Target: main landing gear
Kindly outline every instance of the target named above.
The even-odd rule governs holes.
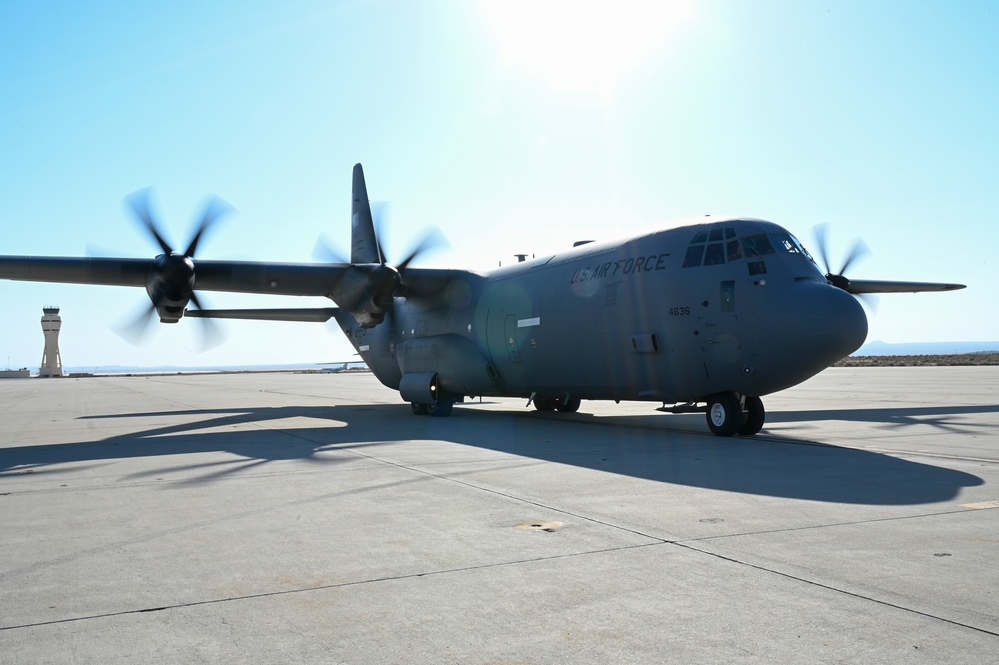
[[[763,427],[765,420],[765,411],[761,398],[754,396],[744,396],[740,398],[735,392],[724,392],[712,395],[707,398],[706,420],[709,428],[715,435],[728,437],[734,435],[749,436],[757,434]]]
[[[551,398],[541,398],[535,397],[531,399],[537,411],[551,411],[556,410],[560,412],[569,413],[577,412],[581,404],[581,399],[567,394],[564,398],[553,397]]]
[[[454,400],[441,396],[434,404],[423,404],[412,402],[411,405],[412,412],[416,415],[428,415],[436,417],[446,417],[451,415],[453,408]]]

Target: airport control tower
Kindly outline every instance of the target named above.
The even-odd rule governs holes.
[[[61,326],[61,320],[58,307],[47,306],[43,308],[43,315],[41,323],[45,339],[45,345],[39,375],[41,377],[59,377],[64,376],[58,344],[58,337]]]

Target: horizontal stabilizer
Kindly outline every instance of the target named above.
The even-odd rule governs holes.
[[[863,280],[850,279],[845,289],[850,293],[854,294],[877,293],[907,293],[960,290],[967,287],[963,284],[943,283]]]
[[[326,322],[336,314],[338,308],[271,308],[269,309],[194,309],[185,311],[185,317],[280,321],[311,322]]]

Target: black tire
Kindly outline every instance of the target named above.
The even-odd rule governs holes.
[[[739,400],[733,392],[725,392],[712,395],[707,399],[707,407],[706,418],[708,426],[712,433],[718,436],[729,437],[735,435],[742,423],[742,410]]]
[[[762,428],[765,422],[765,409],[762,401],[759,397],[753,396],[745,396],[745,403],[746,412],[744,415],[744,421],[738,429],[737,433],[741,436],[751,436],[757,434]]]
[[[429,409],[428,405],[412,402],[411,407],[413,414],[418,415],[426,415],[429,413]]]
[[[554,411],[558,404],[558,400],[555,398],[536,398],[532,401],[535,407],[538,411]]]
[[[434,417],[447,417],[451,415],[454,402],[451,400],[444,398],[439,398],[438,401],[433,404],[428,406],[428,414]]]
[[[563,401],[560,399],[556,407],[559,412],[572,413],[577,412],[581,404],[581,398],[571,396]]]

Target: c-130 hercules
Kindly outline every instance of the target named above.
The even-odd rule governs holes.
[[[129,198],[132,208],[164,252],[153,259],[0,256],[0,279],[145,287],[151,301],[147,316],[172,324],[184,317],[324,321],[333,317],[375,376],[411,404],[413,413],[448,416],[455,402],[474,396],[523,397],[541,411],[575,412],[583,400],[632,400],[661,402],[666,411],[705,411],[709,430],[720,436],[757,434],[763,426],[766,414],[760,397],[802,382],[859,348],[867,336],[867,318],[853,294],[954,290],[961,284],[854,280],[842,275],[858,253],[856,246],[838,273],[830,272],[821,241],[825,275],[794,235],[774,223],[750,218],[714,219],[608,242],[581,243],[561,253],[500,268],[485,274],[463,270],[415,268],[408,265],[429,241],[394,266],[388,263],[376,233],[360,163],[353,170],[350,262],[307,264],[196,260],[192,257],[204,232],[223,210],[210,203],[186,251],[177,253],[166,243],[151,215],[144,191]],[[336,308],[207,310],[200,307],[197,290],[330,297]]]

